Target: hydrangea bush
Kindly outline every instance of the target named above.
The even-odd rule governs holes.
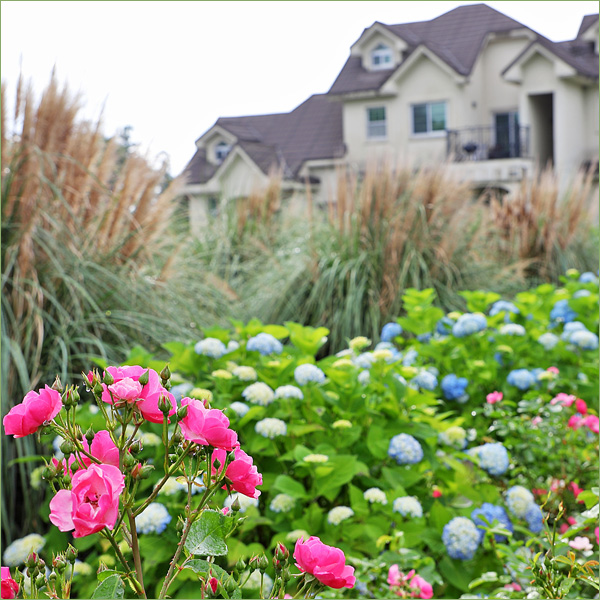
[[[436,307],[433,290],[407,290],[403,316],[384,325],[380,341],[358,337],[334,357],[320,355],[328,330],[289,323],[279,325],[233,322],[231,329],[206,329],[204,340],[165,344],[166,357],[135,348],[126,362],[157,373],[168,359],[173,387],[161,380],[168,401],[156,406],[148,398],[135,400],[143,425],[116,423],[113,435],[126,475],[116,527],[124,535],[115,547],[98,532],[70,539],[51,531],[36,552],[50,558],[69,540],[93,569],[123,577],[117,548],[128,562],[135,554],[128,537],[134,530],[126,513],[151,516],[136,529],[144,580],[160,591],[187,527],[189,508],[209,499],[204,511],[223,522],[226,550],[205,560],[183,550],[176,559],[187,566],[167,583],[170,596],[197,597],[199,584],[207,595],[229,597],[283,596],[293,585],[283,577],[282,559],[294,545],[298,591],[327,598],[350,597],[447,597],[560,598],[594,597],[598,589],[598,379],[598,279],[567,272],[560,287],[545,285],[518,294],[509,301],[486,291],[462,292],[467,310],[445,314]],[[65,436],[83,461],[100,434],[105,411],[115,409],[95,385],[107,386],[99,374],[87,382],[100,406],[79,402],[78,416],[82,432],[92,427],[95,436],[85,449],[83,439]],[[78,502],[78,469],[64,485],[64,474],[48,476],[50,512],[44,516],[64,529],[72,524],[52,508]],[[97,484],[112,499],[121,485],[104,467]],[[46,424],[22,420],[22,432],[40,427],[50,450],[56,433]],[[82,596],[94,591],[88,578],[74,576],[73,584]],[[214,411],[210,437],[204,433],[205,411]],[[51,415],[57,406],[40,391],[45,410]],[[160,443],[136,444],[142,430]],[[118,392],[125,398],[134,393],[129,382]],[[113,447],[97,443],[98,451],[109,457]],[[333,566],[326,575],[319,569],[330,560]],[[132,477],[139,464],[145,478]],[[113,514],[107,511],[103,523],[112,523]],[[106,466],[94,462],[81,470]],[[136,499],[128,510],[134,485]]]

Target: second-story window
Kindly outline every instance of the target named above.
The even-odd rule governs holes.
[[[223,141],[220,141],[215,147],[215,158],[218,163],[221,163],[226,157],[231,149],[230,145]]]
[[[373,69],[386,69],[392,67],[392,50],[387,46],[383,44],[379,44],[374,49],[371,54],[371,64]]]
[[[385,138],[387,134],[386,115],[386,111],[385,107],[367,108],[367,138],[372,139],[378,139]]]
[[[446,102],[436,102],[434,103],[425,103],[412,105],[412,130],[413,134],[427,134],[446,130]]]

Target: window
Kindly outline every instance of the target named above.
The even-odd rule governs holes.
[[[436,103],[431,103],[417,104],[412,106],[413,134],[428,134],[433,132],[444,131],[446,128],[446,102],[438,102]]]
[[[229,152],[231,148],[231,146],[225,142],[221,140],[215,147],[215,157],[217,162],[221,163],[225,159]]]
[[[392,53],[391,49],[387,46],[383,44],[379,44],[371,53],[371,64],[373,69],[384,69],[392,67]]]
[[[518,115],[515,111],[514,112],[498,113],[494,115],[495,146],[489,150],[494,155],[489,158],[505,158],[518,157],[521,155],[519,135],[519,124]]]
[[[367,138],[385,138],[387,134],[386,121],[386,111],[385,107],[367,108]]]

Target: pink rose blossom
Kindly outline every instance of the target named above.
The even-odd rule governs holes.
[[[62,531],[74,530],[73,537],[83,537],[97,532],[106,527],[112,530],[117,519],[119,506],[119,497],[124,487],[124,477],[119,469],[111,465],[102,465],[92,464],[86,469],[80,469],[72,476],[72,490],[59,490],[50,503],[50,521]]]
[[[425,600],[430,600],[433,596],[433,589],[430,583],[429,583],[419,575],[415,575],[409,582],[411,588],[416,589],[412,594],[413,597],[418,598]]]
[[[587,405],[585,401],[581,399],[576,399],[575,404],[576,411],[582,415],[585,415],[587,412]]]
[[[111,439],[110,434],[107,430],[101,430],[95,434],[91,447],[85,437],[80,441],[84,450],[100,461],[101,463],[119,467],[119,452],[117,447]],[[74,461],[77,460],[88,468],[93,462],[89,457],[82,453],[77,452],[69,456],[68,463],[63,465],[65,474],[71,475],[70,468]],[[56,458],[52,458],[52,462],[56,468],[60,462]]]
[[[214,577],[213,577],[209,579],[208,583],[211,589],[213,594],[215,594],[217,590],[218,586],[218,580]]]
[[[574,539],[569,541],[569,546],[576,550],[585,551],[592,550],[593,546],[592,545],[587,537],[580,536],[576,536]]]
[[[21,438],[36,432],[40,426],[47,422],[52,421],[60,411],[62,407],[61,397],[60,393],[46,385],[45,388],[39,390],[39,393],[31,391],[25,396],[22,403],[12,408],[3,420],[6,435],[12,435],[16,438]]]
[[[560,489],[561,490],[565,488],[565,481],[554,478],[551,481],[550,487],[551,491],[555,492],[559,490]]]
[[[432,598],[433,594],[432,586],[423,578],[415,573],[414,569],[410,570],[406,575],[400,571],[398,565],[394,564],[389,568],[387,582],[392,588],[396,587],[410,590],[411,597],[416,598],[420,598],[426,600]]]
[[[576,498],[577,498],[579,494],[584,490],[578,486],[576,482],[570,482],[568,486],[572,491],[575,497]]]
[[[9,567],[0,567],[1,579],[1,599],[11,599],[15,598],[19,590],[19,586],[15,580],[11,576]]]
[[[537,416],[533,418],[531,422],[531,425],[535,427],[536,426],[543,421],[542,417],[538,416]]]
[[[576,398],[574,395],[570,395],[563,393],[558,393],[550,402],[551,406],[559,403],[564,406],[570,407],[576,400]]]
[[[531,492],[535,495],[537,495],[539,496],[547,494],[547,490],[542,488],[532,488]]]
[[[545,370],[547,371],[554,374],[558,375],[559,374],[559,370],[557,367],[553,366],[549,367]]]
[[[180,421],[181,430],[185,439],[203,445],[209,445],[223,450],[230,451],[240,444],[238,444],[237,433],[228,428],[229,424],[229,420],[220,409],[207,409],[201,401],[192,399],[186,397],[182,399],[181,406],[187,406],[187,414],[185,418]]]
[[[102,384],[103,389],[102,400],[112,405],[111,390],[116,401],[135,402],[135,406],[146,420],[155,423],[163,423],[163,414],[158,407],[158,402],[162,395],[171,405],[169,416],[173,415],[177,409],[175,398],[161,385],[158,373],[152,369],[148,369],[148,381],[138,393],[139,378],[147,370],[139,366],[132,366],[116,367],[107,367],[106,372],[113,377],[114,383],[109,386]],[[119,393],[124,397],[117,397]]]
[[[503,399],[503,393],[501,392],[495,391],[491,393],[489,393],[486,397],[486,399],[487,403],[492,404],[499,402]]]
[[[583,419],[582,424],[588,427],[592,432],[596,433],[600,433],[600,428],[599,417],[595,415],[588,415]]]
[[[522,589],[520,585],[518,583],[514,582],[513,583],[505,584],[503,588],[515,591],[521,591]]]
[[[222,514],[225,516],[229,515],[230,509],[229,507],[225,507],[221,509]]]
[[[323,584],[335,589],[351,588],[355,585],[354,568],[345,564],[345,555],[341,549],[323,544],[318,537],[311,536],[305,542],[301,536],[296,542],[293,556],[296,561],[296,566],[302,571],[312,575]]]
[[[565,523],[564,523],[560,525],[559,530],[559,534],[564,534],[569,528],[570,527],[569,524]]]
[[[433,490],[432,495],[434,498],[438,498],[442,496],[442,492],[440,489],[436,488],[434,489]]]
[[[580,428],[584,423],[583,424],[584,419],[578,414],[575,414],[570,417],[568,421],[567,426],[575,430]]]
[[[258,498],[261,492],[255,488],[263,483],[262,475],[257,471],[257,467],[253,465],[253,459],[238,447],[235,450],[235,459],[226,467],[225,476],[229,481],[229,487],[235,491],[252,498]],[[227,454],[225,450],[219,449],[215,449],[212,454],[213,472],[217,472],[213,465],[216,459],[220,462],[219,473],[222,471],[227,459]],[[227,490],[227,484],[222,487]]]
[[[600,527],[596,527],[594,531],[596,538],[597,544],[599,544],[600,546]]]

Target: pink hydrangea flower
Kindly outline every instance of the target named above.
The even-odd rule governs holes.
[[[345,555],[341,549],[326,545],[317,537],[311,536],[305,542],[302,536],[296,542],[293,556],[296,561],[296,566],[302,571],[312,575],[323,584],[335,589],[351,588],[355,585],[354,568],[345,564]]]
[[[583,419],[582,424],[588,427],[592,432],[596,433],[600,433],[600,426],[599,417],[595,415],[588,415]]]
[[[3,420],[6,435],[12,435],[16,438],[21,438],[36,432],[44,423],[52,421],[60,411],[62,407],[61,394],[47,385],[38,392],[32,391],[26,394],[22,403],[12,408]]]
[[[86,469],[80,469],[72,476],[72,490],[59,490],[50,503],[50,521],[62,531],[69,531],[74,530],[73,537],[83,537],[97,532],[106,527],[113,529],[118,515],[119,503],[119,497],[125,485],[123,473],[117,468],[111,465],[103,465],[92,464]]]
[[[577,550],[584,551],[588,551],[593,549],[592,545],[587,537],[579,536],[575,537],[569,541],[569,546]]]
[[[203,445],[213,446],[215,448],[230,451],[239,445],[238,442],[237,433],[228,428],[229,424],[229,420],[220,409],[207,409],[201,401],[192,399],[186,397],[182,399],[181,406],[187,406],[187,414],[185,418],[180,421],[181,430],[185,439]]]
[[[253,463],[253,459],[238,447],[234,449],[235,455],[235,459],[226,467],[225,476],[230,482],[229,487],[235,491],[252,498],[258,498],[261,492],[255,488],[263,483],[262,475],[258,472],[257,468]],[[218,472],[222,471],[227,459],[227,454],[225,450],[219,449],[215,449],[212,454],[213,472],[217,471],[214,467],[215,460],[219,461],[220,465]],[[226,484],[222,488],[227,489]]]
[[[167,391],[161,384],[159,374],[152,369],[148,369],[148,383],[142,386],[139,382],[139,378],[147,370],[139,366],[132,366],[116,367],[107,367],[106,372],[113,377],[114,383],[109,386],[103,385],[102,401],[113,404],[113,400],[122,402],[133,403],[145,419],[154,423],[163,423],[163,414],[158,407],[159,398],[164,397],[171,406],[169,417],[177,411],[177,406],[174,396]]]
[[[550,366],[545,370],[556,375],[560,374],[559,373],[559,369],[558,368],[554,366]]]
[[[550,402],[551,406],[559,403],[564,406],[570,407],[576,400],[576,398],[574,395],[570,395],[563,393],[558,393]]]
[[[503,393],[501,392],[495,391],[488,394],[487,393],[486,399],[487,403],[492,404],[499,402],[503,399]]]
[[[15,580],[11,576],[9,567],[0,567],[1,581],[1,599],[11,599],[15,598],[19,590],[19,586]]]

